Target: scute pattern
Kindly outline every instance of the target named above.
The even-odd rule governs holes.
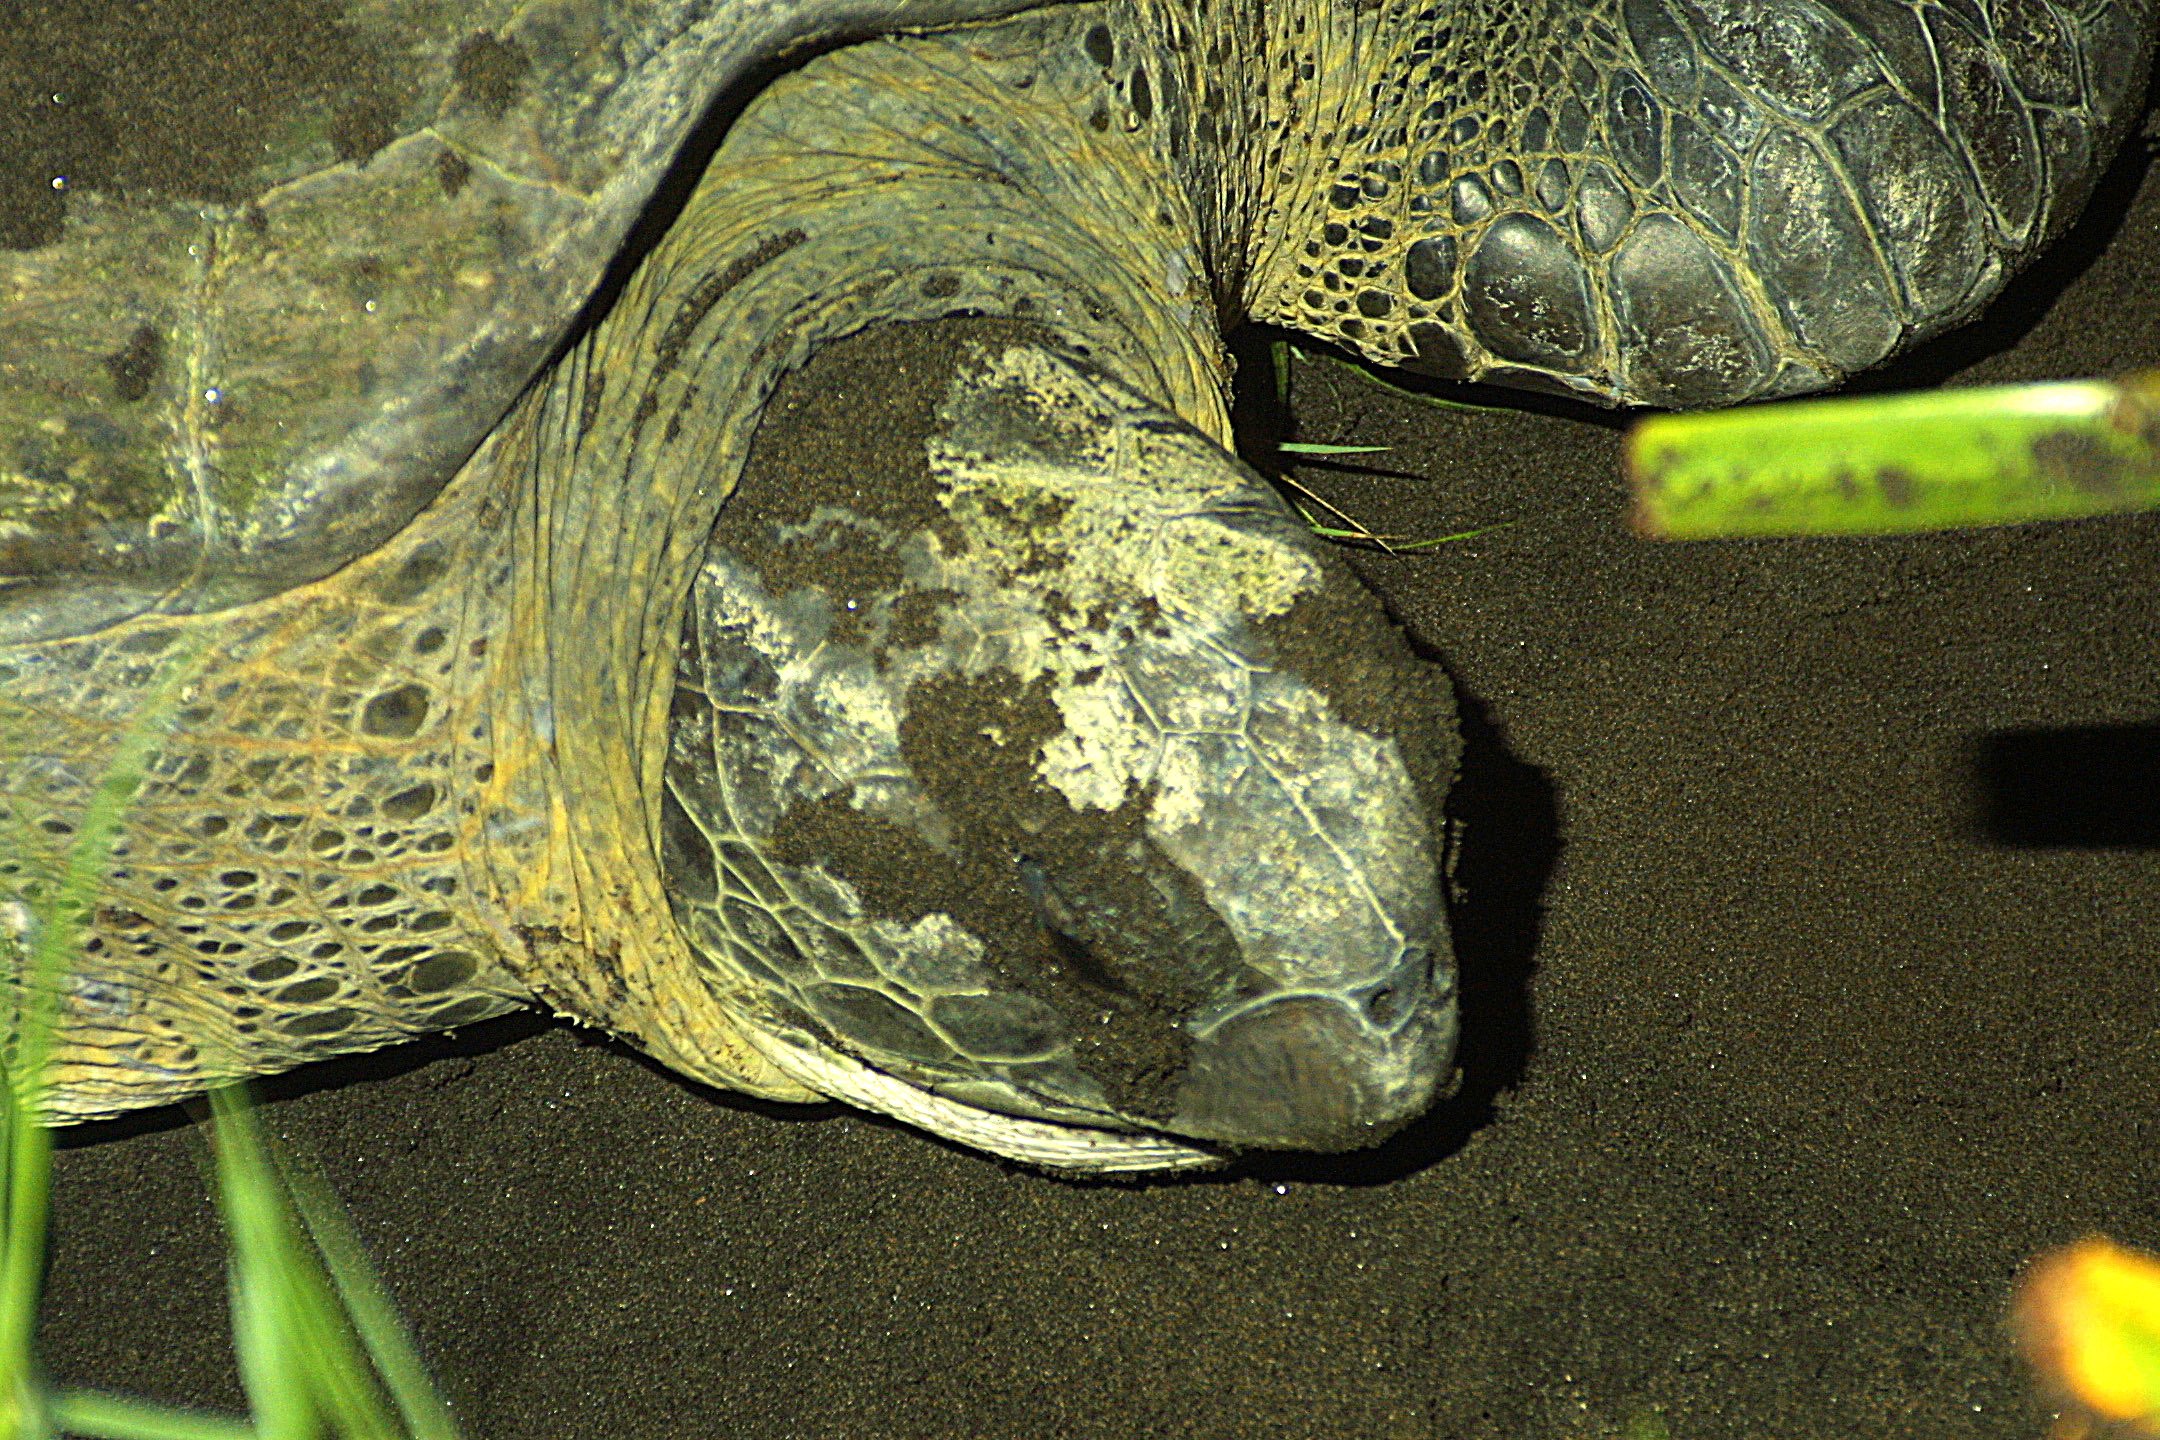
[[[65,213],[26,250],[0,249],[0,550],[0,643],[71,635],[150,610],[199,612],[261,598],[322,576],[385,542],[435,494],[555,351],[689,130],[717,93],[806,41],[995,17],[1017,0],[377,0],[325,7],[321,28],[381,68],[355,81],[369,115],[359,142],[350,121],[309,106],[231,118],[231,132],[207,147],[231,156],[207,193],[160,193],[169,173],[102,185],[92,175],[33,171],[46,147],[14,136],[4,174],[11,195],[42,188]],[[185,44],[148,44],[124,84],[153,93],[192,87]],[[69,154],[98,147],[92,115],[71,108]],[[101,56],[94,50],[29,78],[74,91],[61,77]],[[279,38],[250,32],[251,53]]]
[[[2082,201],[2096,149],[2123,120],[2152,22],[2148,0],[1607,0],[1589,4],[1395,2],[1339,13],[1334,29],[1291,37],[1313,94],[1277,104],[1276,127],[1341,115],[1341,125],[1315,124],[1312,173],[1287,170],[1280,244],[1255,267],[1252,305],[1258,316],[1335,339],[1375,360],[1453,377],[1495,379],[1607,401],[1702,405],[1818,388],[1970,316]]]

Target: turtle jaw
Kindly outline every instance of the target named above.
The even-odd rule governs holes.
[[[1362,1002],[1353,994],[1297,993],[1269,999],[1226,1019],[1195,1045],[1168,1128],[1177,1135],[1243,1149],[1345,1151],[1375,1146],[1421,1115],[1431,1103],[1453,1058],[1457,1025],[1452,992],[1433,976],[1429,950],[1408,956],[1401,982],[1421,986],[1423,999],[1399,1006],[1391,984],[1365,987]]]

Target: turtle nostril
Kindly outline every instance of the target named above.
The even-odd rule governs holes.
[[[1368,1019],[1376,1025],[1384,1027],[1390,1024],[1400,1012],[1399,998],[1394,987],[1383,985],[1372,992],[1364,1001],[1364,1009]]]
[[[1096,990],[1115,995],[1129,994],[1129,990],[1078,933],[1079,923],[1076,911],[1049,876],[1047,869],[1033,857],[1023,854],[1015,857],[1016,875],[1033,908],[1038,923],[1056,958],[1068,966],[1078,980]]]
[[[1017,854],[1013,861],[1016,878],[1045,928],[1057,928],[1052,909],[1061,909],[1045,868],[1036,858],[1026,854]]]

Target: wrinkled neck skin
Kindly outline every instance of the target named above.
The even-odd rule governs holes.
[[[1124,0],[1105,8],[1108,34],[1127,43],[1114,52],[1105,46],[1106,66],[1128,101],[1138,88],[1161,115],[1162,144],[1180,188],[1191,200],[1225,324],[1252,318],[1312,329],[1290,298],[1307,244],[1325,228],[1331,188],[1367,142],[1404,126],[1426,103],[1404,84],[1411,64],[1403,55],[1418,7],[1373,3],[1302,3],[1296,0]],[[1375,358],[1400,359],[1399,347]],[[1465,31],[1484,23],[1466,18]]]
[[[844,84],[857,55],[882,68],[851,107],[788,102],[785,77],[739,120],[686,208],[594,333],[531,398],[485,461],[518,508],[496,584],[513,615],[503,642],[530,652],[504,661],[492,729],[533,742],[502,744],[479,804],[506,817],[546,817],[494,835],[485,862],[501,939],[534,989],[572,1018],[598,1017],[676,1069],[727,1087],[780,1099],[845,1098],[951,1134],[965,1129],[955,1106],[830,1059],[781,1054],[725,1018],[755,1010],[757,997],[691,954],[668,910],[658,829],[678,636],[699,554],[737,478],[771,387],[821,344],[876,325],[972,312],[1015,317],[1220,441],[1227,438],[1224,376],[1193,208],[1108,152],[1133,143],[1123,122],[1089,123],[1115,96],[1071,93],[1099,82],[1074,68],[1038,64],[1042,41],[1025,19],[907,48],[872,45],[824,58],[821,84]],[[1121,1161],[1141,1170],[1212,1160],[1207,1152],[1136,1136],[1119,1142]],[[1043,1126],[1042,1163],[1115,1170],[1057,1127]]]

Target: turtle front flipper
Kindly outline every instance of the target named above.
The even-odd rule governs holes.
[[[1523,385],[1611,403],[1712,404],[1819,389],[1974,315],[2079,209],[2133,114],[2160,19],[2152,0],[1988,0],[1894,4],[1868,0],[1533,0],[1504,6],[1284,6],[1268,42],[1296,82],[1274,97],[1268,124],[1308,160],[1268,170],[1248,294],[1254,315],[1337,341],[1377,361],[1447,377]]]
[[[1074,1170],[1143,1169],[1204,1162],[1239,1145],[1342,1148],[1375,1142],[1424,1108],[1451,1061],[1454,977],[1440,902],[1437,810],[1455,760],[1451,698],[1349,574],[1227,450],[1222,361],[1199,219],[1151,131],[1106,80],[1103,9],[1076,6],[972,30],[869,44],[818,58],[747,106],[677,219],[540,405],[536,530],[547,592],[529,632],[551,636],[552,749],[577,894],[631,891],[612,843],[576,843],[599,789],[642,800],[683,953],[674,1009],[625,1007],[582,957],[656,953],[653,933],[585,903],[570,944],[534,948],[532,980],[561,1009],[600,1020],[690,1074],[714,1074],[699,1048],[702,1014],[806,1089],[885,1111],[980,1148]],[[859,449],[809,468],[776,435],[796,414]],[[608,598],[631,571],[652,588],[634,608]],[[879,367],[837,397],[832,378],[852,363]]]
[[[467,800],[490,755],[484,719],[473,706],[491,630],[473,602],[487,537],[470,484],[447,493],[394,543],[333,577],[248,606],[204,616],[138,618],[80,638],[0,647],[0,964],[16,978],[70,900],[65,880],[90,804],[130,726],[152,726],[150,761],[88,895],[79,897],[72,946],[56,973],[56,1030],[43,1105],[57,1119],[80,1120],[185,1098],[223,1080],[272,1072],[498,1014],[532,997],[497,961],[465,869],[486,821]],[[170,713],[137,713],[165,685]]]

